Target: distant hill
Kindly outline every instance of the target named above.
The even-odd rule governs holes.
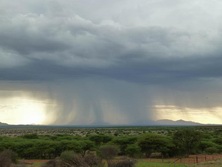
[[[153,120],[145,121],[135,122],[130,125],[122,124],[116,125],[112,125],[105,122],[101,122],[93,123],[89,125],[79,125],[79,127],[104,127],[121,126],[192,126],[205,125],[199,123],[190,121],[180,120],[175,121],[167,119],[160,119],[162,120],[152,121]],[[6,126],[11,127],[16,127],[14,126],[21,127],[29,127],[44,126],[48,126],[46,125],[22,125],[24,124],[18,125],[12,125],[5,123],[0,122],[0,126],[3,127],[3,126],[6,127]],[[71,127],[69,126],[78,127],[78,125],[47,125],[50,126],[66,126]]]
[[[165,125],[180,126],[192,126],[203,125],[200,123],[190,121],[180,120],[175,121],[166,119],[161,119],[163,120],[157,120],[156,123],[158,125]]]
[[[0,126],[9,126],[7,125],[9,124],[5,123],[0,122]]]

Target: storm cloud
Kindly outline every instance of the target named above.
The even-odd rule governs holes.
[[[54,123],[63,124],[101,124],[108,123],[113,124],[147,122],[156,117],[155,105],[172,105],[184,108],[212,108],[221,106],[222,59],[221,52],[222,37],[221,8],[222,2],[215,0],[211,3],[206,0],[185,1],[177,0],[166,1],[138,0],[118,1],[114,0],[107,2],[100,0],[84,1],[51,1],[23,0],[19,2],[10,2],[3,0],[0,3],[0,87],[2,91],[7,90],[11,94],[16,94],[16,90],[28,91],[30,96],[41,100],[45,99],[51,101],[47,112],[55,112]]]

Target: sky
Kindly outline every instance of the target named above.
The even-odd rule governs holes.
[[[22,0],[18,1],[0,0],[0,122],[15,124],[48,124],[71,125],[127,125],[150,124],[159,119],[184,120],[203,123],[222,124],[222,11],[222,1],[218,0],[114,0],[107,1],[101,0]]]

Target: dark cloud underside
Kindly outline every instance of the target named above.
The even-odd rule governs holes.
[[[112,1],[69,1],[64,2],[58,1],[32,1],[10,2],[3,0],[0,4],[0,90],[12,90],[21,89],[28,92],[39,91],[37,98],[49,98],[57,104],[50,108],[57,113],[56,123],[70,123],[83,124],[88,122],[95,123],[128,123],[141,122],[153,119],[155,112],[154,105],[158,103],[186,107],[203,108],[219,106],[221,102],[220,100],[222,69],[221,42],[222,26],[221,21],[222,15],[220,11],[221,2],[216,0],[211,3],[205,0],[187,1],[173,0],[169,2],[148,0]],[[8,85],[4,83],[14,83]],[[37,89],[34,85],[39,85]],[[117,115],[116,119],[112,115]]]

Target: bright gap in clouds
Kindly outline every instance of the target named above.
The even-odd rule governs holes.
[[[23,97],[12,97],[8,98],[5,98],[0,100],[0,122],[2,122],[10,124],[44,124],[47,122],[46,111],[46,106],[43,102]]]
[[[222,124],[222,107],[203,108],[196,108],[182,107],[171,105],[155,105],[156,115],[156,119],[168,119],[176,121],[181,119],[187,121],[191,121],[206,124]]]

